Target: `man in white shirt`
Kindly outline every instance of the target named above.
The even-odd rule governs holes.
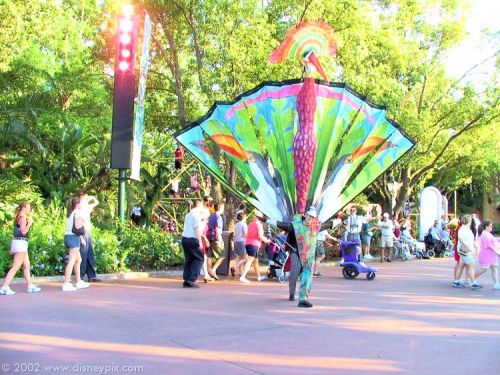
[[[475,282],[474,260],[474,235],[470,228],[472,219],[470,215],[463,215],[461,222],[461,226],[458,232],[457,250],[460,256],[460,261],[455,273],[455,279],[452,286],[458,288],[462,288],[466,287],[460,282],[461,275],[465,266],[470,282],[471,289],[480,289],[483,287]]]
[[[381,231],[381,250],[382,248],[381,257],[381,263],[385,259],[387,262],[391,262],[391,257],[393,245],[394,233],[394,225],[392,221],[389,217],[389,213],[384,213],[381,221],[379,221],[378,226]],[[387,257],[384,256],[387,249]]]
[[[200,273],[201,268],[203,264],[204,258],[201,248],[202,241],[201,224],[201,217],[203,205],[202,200],[196,200],[193,205],[191,210],[186,216],[184,223],[184,230],[182,234],[182,239],[181,243],[183,248],[185,259],[183,273],[183,288],[198,288],[199,286],[196,280]]]

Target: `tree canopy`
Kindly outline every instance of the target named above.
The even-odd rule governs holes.
[[[252,0],[147,0],[136,3],[136,13],[146,10],[153,20],[152,61],[147,87],[145,136],[143,183],[133,186],[133,199],[142,199],[152,205],[160,198],[161,186],[173,165],[170,160],[174,147],[171,134],[204,114],[215,100],[228,100],[266,80],[280,80],[302,76],[301,67],[297,61],[271,65],[267,63],[270,52],[277,47],[290,27],[303,19],[323,19],[337,31],[338,55],[335,59],[321,61],[332,80],[344,81],[374,102],[387,106],[390,115],[418,144],[395,168],[393,174],[398,184],[396,210],[400,209],[407,196],[430,180],[446,192],[470,183],[472,176],[485,181],[498,174],[500,136],[497,130],[499,111],[498,72],[499,54],[494,54],[496,68],[485,86],[476,87],[460,77],[448,77],[445,68],[445,52],[465,36],[463,2],[459,0],[404,1],[379,0],[375,1],[351,0],[330,1]],[[47,200],[61,200],[79,190],[97,191],[110,196],[110,208],[115,185],[114,172],[109,170],[112,88],[113,32],[119,1],[3,0],[0,4],[0,37],[3,43],[0,53],[0,177],[3,181],[19,181]],[[371,200],[389,202],[388,176],[382,176],[367,193]],[[0,200],[6,199],[0,184]]]

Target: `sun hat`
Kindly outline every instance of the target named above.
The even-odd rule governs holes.
[[[312,217],[317,218],[317,213],[315,208],[314,207],[310,207],[308,211],[306,213],[307,216],[311,216]]]
[[[263,218],[263,215],[261,211],[257,210],[256,209],[253,213],[255,217],[262,218]]]
[[[389,214],[388,213],[384,213],[383,216],[383,217],[388,218],[389,218]]]

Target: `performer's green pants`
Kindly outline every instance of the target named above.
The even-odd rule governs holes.
[[[300,285],[299,296],[299,301],[307,300],[312,287],[313,271],[315,259],[315,247],[311,247],[307,254],[307,260],[304,262],[301,258],[302,264],[302,269]]]

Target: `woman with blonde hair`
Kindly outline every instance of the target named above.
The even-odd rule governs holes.
[[[23,275],[27,284],[26,292],[31,293],[41,292],[41,286],[32,283],[30,272],[30,262],[28,252],[28,243],[29,231],[33,223],[32,219],[27,217],[31,211],[30,203],[24,202],[19,205],[17,210],[14,222],[13,234],[13,238],[10,249],[10,253],[13,257],[13,264],[5,278],[2,286],[0,289],[0,295],[13,295],[16,293],[8,286],[21,266],[23,270]]]
[[[82,280],[81,281],[80,268],[82,259],[80,253],[80,246],[84,246],[86,245],[83,213],[81,211],[81,203],[79,198],[71,198],[70,205],[68,212],[64,242],[68,250],[69,258],[65,271],[65,278],[62,287],[62,291],[75,291],[79,289],[88,288],[89,284]],[[76,277],[76,283],[74,286],[70,282],[73,269]]]

